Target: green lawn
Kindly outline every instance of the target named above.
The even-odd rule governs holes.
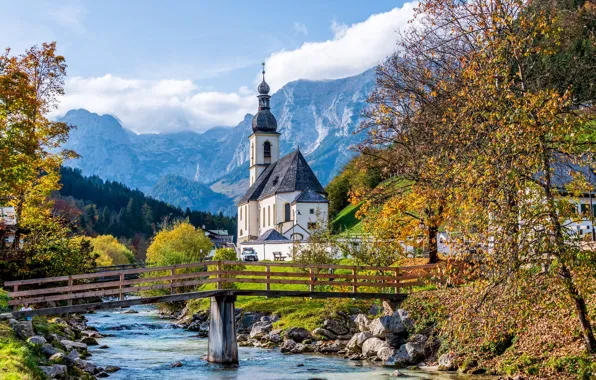
[[[349,204],[340,212],[332,222],[331,221],[333,230],[342,233],[353,233],[358,234],[362,232],[362,225],[361,220],[356,217],[356,213],[360,208],[362,204],[355,205]]]
[[[38,359],[34,353],[27,347],[26,343],[16,338],[13,333],[7,322],[3,321],[0,324],[0,380],[19,380],[40,379],[44,378],[36,364]],[[7,292],[0,288],[0,310],[4,312],[8,311],[7,302],[8,301]]]

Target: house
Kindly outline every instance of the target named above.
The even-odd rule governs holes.
[[[0,246],[12,246],[16,237],[16,233],[18,228],[16,215],[14,207],[0,207],[0,238],[3,240],[0,242]]]
[[[299,149],[295,150],[284,157],[280,157],[280,134],[277,130],[277,120],[270,110],[270,87],[265,81],[263,68],[263,81],[258,87],[259,109],[252,122],[252,133],[249,137],[250,164],[249,171],[249,188],[238,203],[238,242],[241,250],[249,247],[262,252],[258,259],[273,259],[272,252],[280,252],[286,257],[291,257],[292,248],[295,243],[306,242],[314,230],[326,223],[328,211],[328,202],[325,191]]]

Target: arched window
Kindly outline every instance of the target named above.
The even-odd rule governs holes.
[[[248,221],[248,209],[247,207],[249,206],[245,206],[245,213],[244,213],[246,217],[244,220],[245,224],[245,229],[248,229],[247,223]]]
[[[243,231],[241,228],[240,232],[240,236],[243,236]]]
[[[267,213],[268,221],[267,223],[270,227],[271,223],[271,206],[268,206],[268,210]]]
[[[262,213],[262,227],[265,227],[265,212],[266,212],[264,207],[263,206]]]
[[[304,240],[304,236],[300,233],[293,233],[291,236],[291,240]]]
[[[269,141],[265,141],[264,146],[264,162],[268,164],[271,163],[271,144]]]
[[[239,219],[242,220],[242,209],[244,208],[240,208],[240,212]]]
[[[284,221],[286,221],[286,222],[291,220],[291,207],[289,203],[285,203],[284,208]]]

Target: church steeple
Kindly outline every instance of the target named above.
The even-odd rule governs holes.
[[[262,64],[262,72],[263,78],[261,83],[258,87],[259,110],[253,119],[252,124],[253,132],[276,132],[277,126],[277,122],[274,116],[270,111],[270,100],[271,96],[269,94],[270,88],[265,79],[265,61]]]

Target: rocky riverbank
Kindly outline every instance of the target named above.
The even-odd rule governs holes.
[[[48,320],[44,318],[37,317],[32,321],[19,321],[11,318],[8,322],[16,337],[26,342],[27,346],[39,357],[39,368],[47,378],[66,379],[72,378],[81,379],[91,379],[107,377],[112,373],[116,372],[121,368],[113,366],[100,367],[88,360],[91,355],[87,348],[92,345],[102,348],[109,348],[105,346],[99,346],[97,339],[104,337],[88,324],[86,318],[80,315],[72,315],[68,317]]]
[[[434,338],[421,334],[413,334],[414,324],[407,311],[402,309],[393,310],[387,303],[384,309],[377,308],[371,309],[368,315],[360,313],[350,315],[341,311],[334,313],[332,317],[325,319],[320,326],[311,331],[301,327],[291,327],[283,329],[275,328],[275,323],[281,317],[236,309],[237,342],[241,346],[268,348],[278,347],[282,353],[291,354],[314,353],[329,355],[337,355],[351,361],[366,361],[387,367],[402,368],[433,366],[444,371],[457,370],[455,358],[447,354],[436,356],[441,343]],[[207,337],[209,326],[209,312],[203,311],[190,315],[187,310],[183,310],[178,316],[178,326],[197,332],[199,336]],[[396,370],[393,375],[399,376],[400,372]]]

